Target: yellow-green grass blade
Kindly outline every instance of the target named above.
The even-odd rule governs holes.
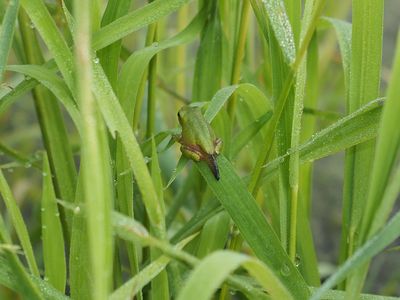
[[[16,231],[19,240],[26,257],[31,273],[39,278],[39,272],[35,258],[33,250],[28,231],[20,210],[8,184],[0,168],[0,192],[5,203],[13,225]]]
[[[79,132],[81,132],[81,117],[74,99],[73,98],[69,89],[61,78],[54,74],[55,73],[43,66],[37,65],[10,65],[6,67],[8,70],[20,73],[33,78],[40,82],[44,86],[51,91],[54,95],[64,106],[68,112],[72,119]]]
[[[285,157],[293,151],[300,151],[300,163],[310,162],[325,157],[376,137],[378,130],[383,104],[383,99],[377,99],[365,105],[353,113],[343,118],[324,129],[313,135],[308,141],[301,145],[296,149],[289,149],[289,153],[277,158],[263,166],[263,170],[262,174],[265,179],[269,177],[272,173],[276,172],[279,164],[281,164]]]
[[[362,231],[362,239],[364,239],[372,234],[383,225],[389,214],[394,204],[393,200],[388,202],[383,201],[387,186],[394,168],[396,159],[400,145],[400,133],[397,126],[398,122],[398,118],[400,111],[400,86],[397,79],[400,78],[400,34],[398,34],[397,41],[397,49],[393,65],[393,70],[387,93],[387,99],[382,114],[378,135],[376,151],[373,170],[371,180],[371,184],[369,188],[369,195],[366,208]],[[377,214],[381,218],[375,218]]]
[[[349,112],[353,112],[362,105],[370,101],[379,97],[382,54],[383,18],[383,0],[356,0],[352,2],[352,49],[350,70],[350,87],[348,103]],[[346,154],[344,191],[343,206],[343,223],[341,252],[341,257],[345,258],[351,255],[355,249],[357,249],[361,241],[358,233],[361,229],[361,224],[365,215],[365,208],[368,191],[366,188],[370,183],[370,177],[372,169],[375,143],[372,139],[371,141],[358,145],[348,150]],[[350,298],[355,298],[361,290],[366,273],[362,270],[356,277],[359,279],[357,284],[352,284],[347,286]]]
[[[196,165],[212,191],[217,198],[229,214],[235,224],[239,229],[244,239],[252,249],[256,256],[270,268],[295,298],[307,298],[308,292],[306,285],[300,274],[283,249],[278,238],[255,201],[240,178],[238,177],[229,161],[221,155],[217,158],[221,177],[219,181],[215,180],[206,163],[196,163]]]
[[[12,44],[14,32],[15,25],[19,8],[19,0],[13,0],[8,2],[8,6],[4,15],[0,30],[0,83],[4,82],[3,81],[3,74],[5,70],[5,65],[6,67],[9,52]]]
[[[87,206],[86,215],[86,223],[89,243],[90,267],[92,282],[90,295],[92,299],[107,299],[111,290],[113,266],[113,240],[111,222],[111,211],[113,203],[113,187],[111,174],[110,157],[107,135],[107,130],[92,92],[95,79],[92,71],[91,30],[91,24],[92,18],[89,1],[80,4],[78,0],[74,2],[76,26],[74,34],[75,45],[74,54],[76,73],[76,93],[82,116],[82,154],[81,159],[82,185],[84,202]]]
[[[0,243],[4,246],[8,246],[8,248],[3,246],[0,252],[0,284],[5,286],[13,290],[30,299],[44,299],[41,295],[38,288],[34,283],[15,253],[15,249],[9,249],[12,244],[11,238],[9,235],[5,226],[2,215],[0,213]]]
[[[109,24],[103,27],[93,35],[93,47],[95,51],[103,48],[137,30],[157,21],[158,20],[177,10],[191,0],[157,0],[121,17]]]
[[[294,298],[273,271],[259,260],[244,255],[229,251],[217,251],[208,256],[199,263],[188,278],[184,286],[181,290],[177,299],[180,300],[195,298],[201,300],[211,299],[213,294],[224,281],[228,275],[240,266],[243,266],[262,286],[270,295],[272,299],[280,299],[285,300]]]
[[[64,248],[64,239],[56,199],[55,193],[52,180],[52,175],[47,157],[47,155],[44,155],[43,160],[43,181],[41,208],[43,258],[45,270],[45,278],[47,278],[48,282],[61,292],[64,293],[66,281],[66,264]]]
[[[221,22],[218,7],[218,2],[214,1],[207,1],[203,3],[208,17],[202,31],[200,43],[196,56],[196,61],[194,73],[192,93],[192,101],[209,101],[214,94],[214,93],[218,91],[221,85],[222,71],[222,49],[221,38],[222,34],[221,27]]]

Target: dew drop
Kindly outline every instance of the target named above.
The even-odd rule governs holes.
[[[295,260],[295,266],[298,267],[299,267],[301,263],[301,259],[299,255],[297,254],[296,253]]]
[[[60,215],[60,213],[58,212],[54,214],[56,215],[54,216],[59,217]]]
[[[44,212],[45,210],[45,208],[41,208],[41,212]]]
[[[25,168],[29,168],[33,165],[29,162],[26,162],[24,165]]]
[[[46,230],[47,228],[46,224],[45,226],[44,224],[42,227],[42,230]]]
[[[159,43],[158,42],[154,42],[152,45],[152,46],[157,47],[159,46]]]
[[[74,214],[79,214],[80,212],[80,207],[78,206],[74,208]]]
[[[34,29],[35,27],[34,23],[32,21],[29,26],[31,29]]]
[[[97,56],[96,58],[94,58],[93,62],[96,64],[98,64],[100,60],[99,59]]]
[[[46,172],[42,172],[42,176],[45,177],[49,176],[48,175]]]

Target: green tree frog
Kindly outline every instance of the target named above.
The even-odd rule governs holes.
[[[182,128],[182,132],[178,140],[181,145],[180,149],[183,155],[195,161],[205,161],[208,165],[214,176],[218,181],[220,177],[216,159],[222,147],[222,140],[216,137],[210,125],[203,116],[199,107],[184,106],[179,110],[178,115],[179,122]]]

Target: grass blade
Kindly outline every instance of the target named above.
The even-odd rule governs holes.
[[[4,81],[3,80],[3,75],[5,66],[7,62],[9,51],[11,47],[13,39],[15,25],[19,8],[19,0],[13,0],[9,1],[7,9],[5,14],[3,20],[0,31],[0,82]]]
[[[48,160],[46,155],[43,156],[43,174],[47,174],[43,178],[43,191],[41,207],[42,229],[43,253],[43,257],[45,269],[45,279],[46,277],[51,285],[52,285],[61,292],[64,293],[66,281],[66,265],[64,249],[64,242],[61,224],[59,217],[60,215],[58,211],[55,192],[53,186],[51,172]]]
[[[1,169],[0,170],[0,192],[6,205],[7,210],[10,215],[13,225],[17,233],[18,238],[21,244],[27,260],[30,270],[32,274],[38,277],[40,276],[36,261],[34,255],[31,242],[30,241],[28,231],[25,224],[21,213],[14,198]]]
[[[148,25],[177,10],[183,5],[191,0],[157,0],[124,16],[103,27],[93,35],[93,49],[98,50],[107,46],[133,32]]]
[[[200,300],[211,299],[213,294],[224,281],[227,276],[237,268],[242,265],[250,274],[258,280],[271,296],[272,299],[294,299],[293,297],[272,271],[266,265],[255,259],[247,256],[229,251],[217,251],[207,257],[198,264],[179,293],[178,300],[190,299],[194,297]]]
[[[92,94],[92,90],[94,78],[92,71],[91,38],[91,25],[90,2],[85,0],[84,5],[77,0],[74,2],[75,12],[76,21],[75,42],[75,64],[77,72],[77,78],[76,83],[78,100],[82,113],[82,168],[83,180],[82,184],[84,200],[88,208],[86,212],[91,270],[92,279],[91,294],[91,299],[108,299],[108,295],[111,289],[113,266],[113,242],[111,222],[111,211],[113,200],[113,195],[109,148],[104,121],[101,117],[97,104]]]
[[[200,172],[206,180],[207,184],[229,214],[244,238],[259,259],[272,269],[275,274],[295,298],[307,298],[308,292],[304,280],[298,272],[283,249],[279,240],[275,233],[264,217],[256,202],[240,179],[227,159],[220,155],[218,158],[218,163],[220,170],[221,179],[217,182],[205,163],[195,163]]]

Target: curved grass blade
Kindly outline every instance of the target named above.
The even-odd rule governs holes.
[[[153,261],[136,275],[116,290],[110,295],[110,300],[132,299],[134,295],[138,292],[162,271],[164,270],[171,260],[171,258],[164,255]],[[177,249],[181,249],[191,241],[198,235],[194,234],[179,242],[176,246]]]
[[[76,104],[72,96],[70,91],[66,85],[61,78],[54,74],[54,72],[43,66],[37,65],[10,65],[6,67],[8,70],[20,73],[31,77],[37,80],[44,86],[50,90],[61,102],[67,110],[79,132],[81,132],[81,117]]]
[[[8,2],[8,6],[3,19],[0,30],[0,84],[3,80],[3,75],[5,66],[7,62],[9,51],[11,47],[13,38],[15,25],[19,8],[19,0],[12,0]]]
[[[66,264],[64,248],[64,241],[59,212],[57,206],[56,197],[53,185],[50,167],[48,162],[47,155],[44,155],[43,160],[43,174],[46,174],[43,178],[43,192],[41,206],[42,233],[43,253],[43,257],[45,269],[45,276],[51,285],[61,292],[64,293],[66,281]]]
[[[224,156],[220,155],[217,159],[221,177],[219,181],[216,181],[205,163],[201,162],[195,164],[206,181],[211,190],[229,214],[245,240],[252,249],[257,257],[269,267],[290,292],[293,297],[300,299],[306,299],[308,296],[308,290],[304,280],[283,249],[279,240],[260,209],[242,181],[235,172],[234,168]]]
[[[330,155],[376,137],[382,110],[383,99],[382,98],[372,101],[355,112],[341,119],[328,127],[313,135],[310,140],[303,144],[297,149],[290,149],[287,154],[273,160],[263,167],[262,175],[264,180],[277,171],[278,167],[291,152],[296,151],[300,151],[300,163],[313,161]]]
[[[210,299],[219,286],[223,283],[227,276],[240,266],[243,266],[262,286],[270,295],[272,299],[294,299],[293,297],[284,285],[271,269],[258,260],[245,255],[229,251],[217,251],[208,256],[198,264],[191,274],[181,290],[177,299],[180,300],[195,298],[199,300],[203,300]]]
[[[191,0],[157,0],[124,16],[103,27],[93,35],[93,49],[98,50],[103,48],[139,29],[144,27],[177,10],[183,5]]]
[[[348,259],[344,262],[334,274],[326,280],[322,286],[313,294],[310,300],[314,300],[321,299],[326,292],[344,279],[352,272],[360,270],[360,267],[400,236],[400,212],[398,212],[378,233],[373,236]]]
[[[39,277],[40,275],[34,255],[32,246],[29,237],[28,231],[25,224],[20,210],[15,199],[14,198],[1,169],[0,170],[0,192],[6,205],[7,210],[10,215],[13,225],[17,233],[18,238],[22,246],[22,248],[26,256],[29,267],[32,274]]]

